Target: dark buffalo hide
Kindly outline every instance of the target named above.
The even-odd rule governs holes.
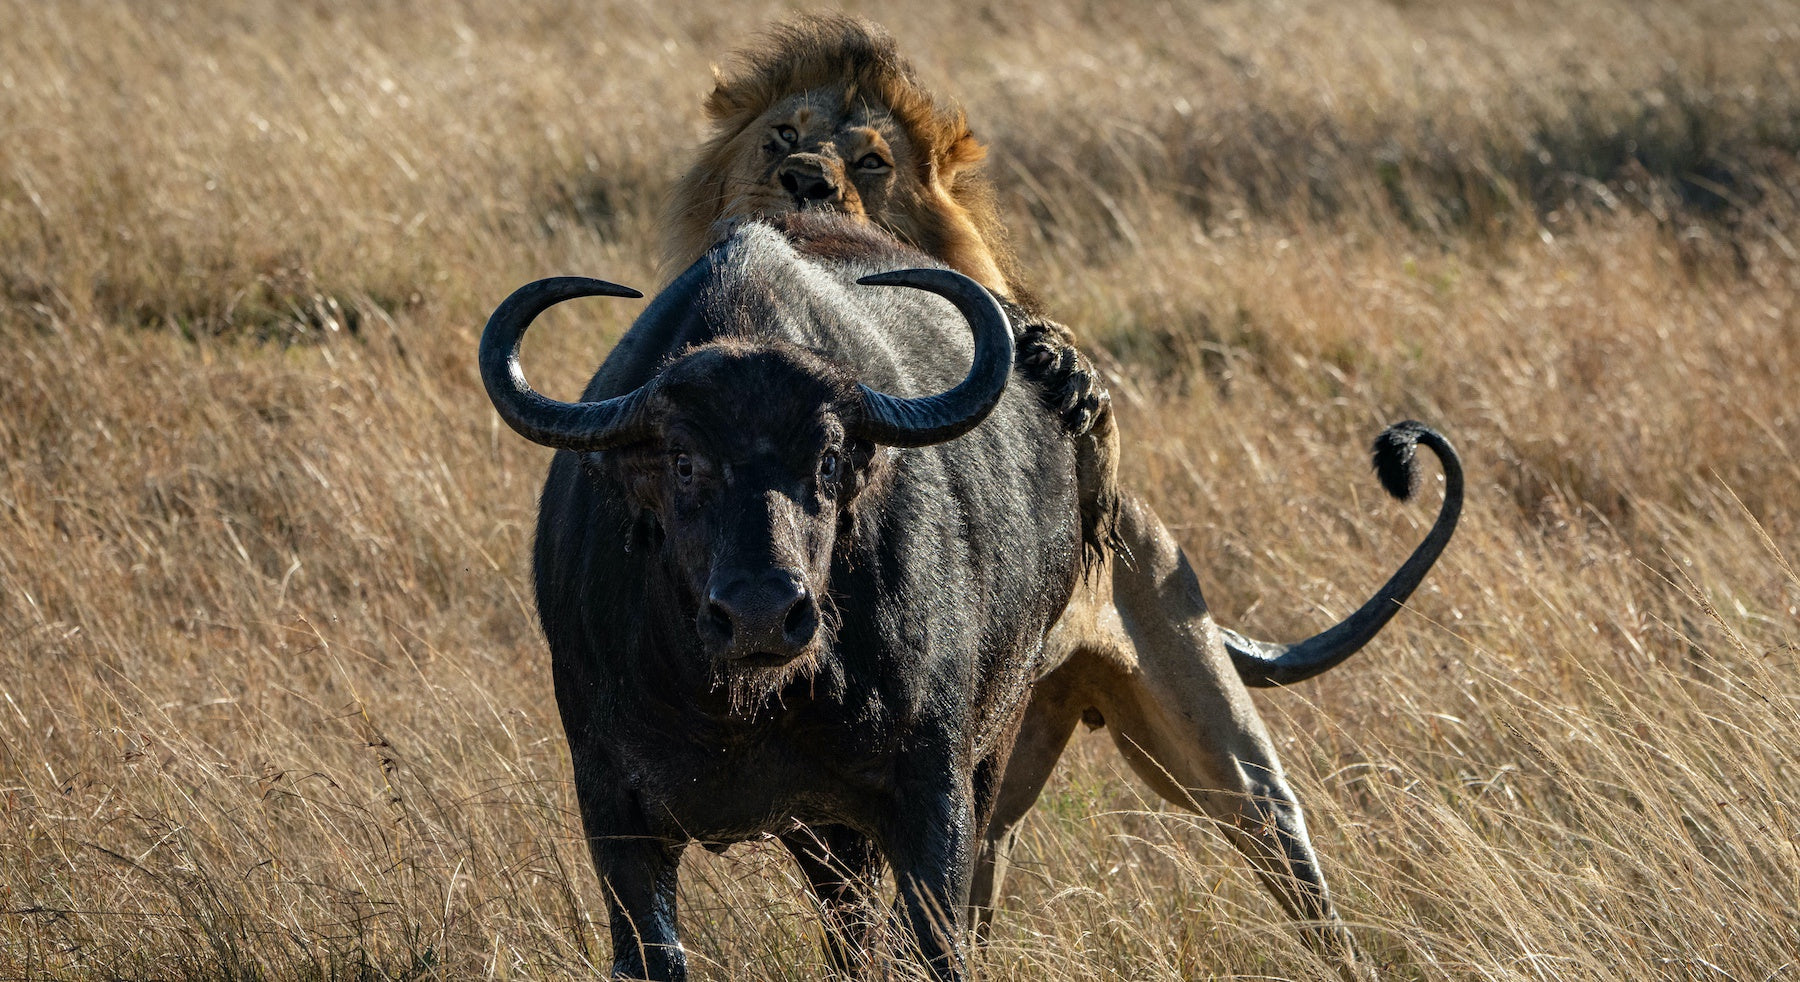
[[[857,284],[866,274],[940,264],[873,231],[829,216],[803,215],[741,226],[660,294],[608,356],[582,396],[617,434],[600,441],[527,434],[559,447],[543,489],[535,555],[536,592],[584,820],[610,908],[616,977],[685,978],[674,907],[678,856],[689,841],[717,847],[773,833],[789,845],[823,905],[833,959],[853,971],[879,926],[868,891],[888,865],[899,886],[895,934],[943,977],[961,977],[958,919],[991,797],[1038,669],[1042,639],[1067,602],[1079,570],[1081,537],[1070,439],[1029,382],[1014,378],[986,418],[960,436],[897,437],[869,422],[861,388],[907,400],[945,392],[971,372],[971,320],[926,290]],[[492,393],[517,366],[484,344],[484,371]],[[540,400],[518,380],[511,398]]]

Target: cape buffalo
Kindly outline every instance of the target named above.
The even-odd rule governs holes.
[[[974,856],[1041,657],[1043,639],[1076,585],[1082,548],[1071,441],[1030,384],[1007,387],[1014,343],[1004,312],[972,281],[941,265],[871,229],[831,216],[803,214],[741,226],[669,286],[635,322],[573,405],[544,398],[526,384],[516,358],[523,331],[544,308],[576,296],[637,294],[609,283],[572,277],[540,281],[518,290],[493,313],[482,340],[480,364],[490,398],[513,429],[557,452],[543,490],[535,551],[536,592],[587,836],[609,905],[616,977],[681,980],[687,974],[674,911],[678,860],[686,842],[721,845],[775,833],[791,848],[826,912],[830,953],[840,969],[856,969],[870,924],[868,887],[890,863],[898,885],[897,919],[938,977],[961,978],[960,933]]]

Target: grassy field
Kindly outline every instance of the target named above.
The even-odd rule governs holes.
[[[984,139],[1032,285],[1110,369],[1126,438],[1126,476],[1179,532],[1224,623],[1263,637],[1309,634],[1360,602],[1413,544],[1436,505],[1387,502],[1367,468],[1365,447],[1383,423],[1411,415],[1443,428],[1465,454],[1472,489],[1460,532],[1425,588],[1372,648],[1319,681],[1260,696],[1346,915],[1371,959],[1395,979],[1800,979],[1800,6],[1789,2],[1294,2],[997,4],[911,0],[851,7],[892,27],[931,85],[961,97]],[[549,455],[501,428],[474,373],[476,336],[490,306],[525,279],[576,272],[654,287],[658,199],[699,137],[709,68],[781,9],[744,0],[684,6],[472,0],[451,4],[0,2],[0,979],[559,979],[602,971],[610,958],[525,573],[536,491]],[[1030,820],[981,979],[1329,978],[1206,823],[1149,796],[1099,732],[1078,739]],[[703,979],[813,979],[821,974],[816,922],[780,849],[755,844],[687,860],[682,904],[693,963]],[[595,301],[555,314],[525,352],[535,382],[569,398],[639,306]]]

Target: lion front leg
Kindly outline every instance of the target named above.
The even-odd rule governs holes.
[[[1117,526],[1122,497],[1117,482],[1119,443],[1110,394],[1097,367],[1077,349],[1075,333],[1063,324],[1008,305],[1016,327],[1016,363],[1022,375],[1040,386],[1044,404],[1059,416],[1066,431],[1075,439],[1078,494],[1085,546],[1090,559],[1090,568],[1118,547]]]

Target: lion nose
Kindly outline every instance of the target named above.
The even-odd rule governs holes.
[[[781,184],[799,206],[815,203],[834,201],[839,193],[837,182],[820,161],[794,157],[783,164],[778,175]]]

